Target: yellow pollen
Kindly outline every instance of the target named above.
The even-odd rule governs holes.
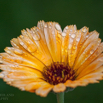
[[[60,77],[57,77],[57,79],[58,81]]]
[[[70,71],[70,74],[72,74],[72,71]]]
[[[51,84],[55,85],[59,83],[64,83],[68,80],[74,80],[75,78],[75,74],[73,70],[67,65],[65,65],[61,63],[55,63],[50,66],[48,66],[48,69],[44,68],[44,73],[43,74],[46,79],[46,81],[50,83]]]
[[[55,77],[53,75],[53,81],[55,81]]]
[[[53,71],[56,72],[56,70]]]
[[[62,71],[62,78],[64,78],[64,71]]]
[[[69,78],[72,79],[72,76]]]
[[[54,76],[57,76],[57,74],[54,74]]]
[[[67,78],[67,74],[64,79],[64,82]]]

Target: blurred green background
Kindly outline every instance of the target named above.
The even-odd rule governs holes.
[[[100,33],[100,38],[102,38],[103,40],[103,0],[50,0],[4,0],[0,0],[0,52],[3,52],[5,47],[7,46],[11,46],[10,44],[10,40],[15,37],[19,36],[21,34],[20,30],[27,28],[30,28],[36,25],[39,20],[50,21],[54,21],[59,22],[62,28],[63,29],[66,25],[75,24],[77,25],[78,29],[83,28],[81,27],[85,26],[89,27],[89,31],[96,30]],[[33,93],[26,92],[10,86],[3,82],[3,80],[0,80],[0,103],[56,103],[56,97],[57,96],[52,93],[48,93],[50,94],[45,98],[38,96]],[[74,89],[76,90],[66,93],[65,94],[65,103],[103,103],[103,88],[102,90],[103,85],[103,81],[102,81],[98,84],[89,84],[88,86],[84,87],[78,87]],[[1,94],[12,94],[12,96],[7,96],[9,100],[1,100],[2,97]]]

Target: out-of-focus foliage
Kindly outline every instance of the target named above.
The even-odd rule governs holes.
[[[9,41],[13,38],[15,38],[21,34],[20,30],[27,28],[30,28],[36,25],[39,20],[50,21],[54,21],[59,22],[62,27],[62,30],[66,25],[75,24],[76,24],[78,29],[82,28],[80,27],[86,26],[90,28],[90,31],[95,30],[97,30],[100,34],[100,38],[102,38],[103,40],[103,1],[101,0],[50,0],[52,1],[46,0],[0,0],[0,52],[4,52],[4,48],[7,46],[11,46]],[[10,86],[5,83],[0,78],[0,103],[56,103],[56,95],[52,93],[51,93],[46,97],[48,98],[43,98],[38,96],[33,93],[25,92],[26,91],[21,91],[16,88]],[[103,81],[100,82],[102,83],[96,84],[91,84],[85,87],[78,87],[71,92],[65,93],[65,103],[103,103],[103,88],[102,90],[103,85]],[[8,98],[4,100],[3,99],[3,98]]]

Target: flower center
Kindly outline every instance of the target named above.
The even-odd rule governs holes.
[[[70,65],[66,65],[62,63],[52,63],[54,64],[50,64],[52,65],[47,67],[49,68],[44,68],[43,73],[43,77],[44,75],[45,80],[51,84],[55,85],[59,83],[64,83],[68,80],[75,80],[75,73],[73,69],[68,66]]]

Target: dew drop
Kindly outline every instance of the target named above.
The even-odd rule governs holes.
[[[64,51],[67,53],[67,50]]]
[[[88,36],[90,35],[86,35],[86,38],[90,37]]]
[[[66,26],[65,28],[67,31],[68,27],[68,26]]]
[[[28,51],[32,53],[36,51],[37,49],[35,47],[29,46],[27,49]]]
[[[0,73],[0,78],[3,78],[4,76],[4,74]]]
[[[11,81],[9,81],[8,84],[11,84]]]
[[[71,33],[68,34],[71,35]]]
[[[25,37],[22,35],[20,35],[20,38],[23,39]]]
[[[5,51],[9,54],[12,53],[8,50]]]
[[[68,48],[71,49],[72,47],[72,45],[70,43]]]
[[[70,33],[71,32],[74,30],[70,29]]]
[[[91,49],[90,54],[93,54],[94,50],[92,50]]]
[[[20,66],[17,64],[14,66],[17,68]]]
[[[52,28],[50,24],[49,27],[50,28]]]
[[[69,28],[70,27],[66,26],[63,31],[64,32],[66,33]]]
[[[22,42],[19,43],[23,46],[25,44]]]
[[[82,53],[85,54],[85,51]]]
[[[61,30],[61,28],[59,24],[55,24],[55,28],[59,31]]]
[[[70,37],[70,43],[74,42],[73,41],[72,37],[71,39]]]
[[[55,33],[54,29],[52,32],[53,36]]]
[[[74,29],[76,32],[77,28],[76,25],[74,25]]]
[[[62,31],[66,33],[68,31],[65,29]]]
[[[73,46],[73,49],[76,49],[77,47],[78,46]]]
[[[29,55],[25,54],[26,57]]]
[[[52,23],[50,21],[49,26],[49,28],[52,28]]]
[[[47,24],[44,24],[44,27],[47,28]]]
[[[33,39],[38,41],[39,39],[40,41],[40,37],[38,33],[33,33]]]
[[[82,30],[82,32],[85,32],[83,33],[87,32],[87,27],[83,27]]]
[[[103,62],[103,58],[99,58],[98,61]]]
[[[26,49],[27,49],[27,45],[25,45],[25,43],[21,41],[20,44]]]
[[[76,37],[76,41],[79,42],[80,40],[79,36],[77,39]]]
[[[27,42],[28,44],[32,44],[31,43],[28,39]]]
[[[15,48],[14,53],[19,54],[23,54],[23,51],[18,49],[16,49]]]
[[[77,35],[73,34],[71,36],[72,38],[76,38],[74,37]]]
[[[20,89],[23,91],[25,91],[25,89],[23,88]]]
[[[22,59],[18,59],[14,61],[17,63],[20,64],[24,63],[23,62],[23,60]]]
[[[66,33],[62,32],[62,36],[66,36]]]

